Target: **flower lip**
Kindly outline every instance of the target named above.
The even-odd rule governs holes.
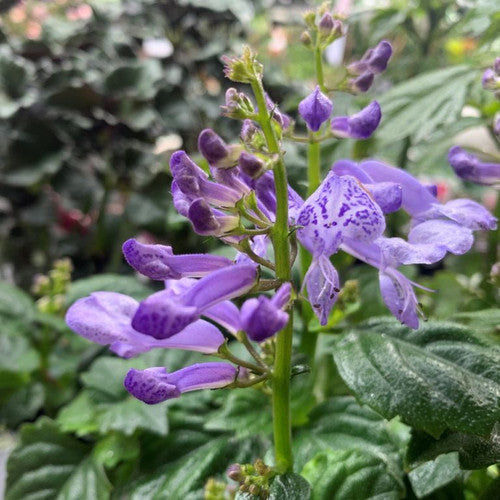
[[[215,165],[229,155],[228,147],[221,137],[211,129],[208,128],[201,131],[198,137],[198,149],[203,156],[205,157],[209,164]]]

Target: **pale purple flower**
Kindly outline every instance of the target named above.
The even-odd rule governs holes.
[[[317,132],[321,126],[330,116],[333,109],[333,104],[327,96],[321,92],[320,87],[316,86],[315,90],[299,103],[298,108],[299,113],[304,120],[311,131]]]
[[[485,90],[493,90],[497,89],[500,84],[500,79],[496,73],[492,68],[488,68],[483,73],[481,81],[482,85]]]
[[[202,198],[197,198],[190,205],[186,216],[190,221],[194,230],[198,234],[208,236],[223,236],[237,229],[240,225],[240,218],[236,215],[229,215],[219,210],[213,208]]]
[[[285,283],[276,292],[274,296],[270,298],[261,294],[258,298],[251,298],[244,302],[241,309],[241,327],[247,334],[250,339],[256,342],[262,342],[279,332],[288,322],[289,315],[283,310],[287,305],[290,300],[291,288],[291,283]]]
[[[157,404],[170,399],[179,397],[182,393],[202,389],[212,389],[224,387],[234,382],[238,375],[238,369],[229,363],[219,362],[208,362],[195,364],[170,373],[163,367],[154,367],[143,370],[130,369],[124,380],[124,386],[129,393],[138,399],[148,404]]]
[[[339,176],[331,171],[320,186],[304,203],[297,214],[296,225],[298,226],[297,235],[299,240],[313,256],[313,261],[305,277],[305,284],[308,290],[309,298],[315,312],[323,325],[327,322],[328,316],[338,295],[339,289],[338,275],[328,258],[335,253],[346,238],[364,242],[372,241],[381,235],[385,228],[385,221],[381,209],[352,176]]]
[[[132,322],[133,328],[140,332],[158,339],[168,338],[184,329],[188,325],[199,319],[199,317],[212,307],[226,300],[237,297],[249,291],[255,284],[257,276],[257,269],[255,265],[241,264],[223,268],[215,271],[197,281],[189,288],[175,297],[169,290],[157,292],[141,302],[138,309],[135,313]]]
[[[334,135],[340,137],[358,139],[366,139],[370,137],[379,125],[381,118],[381,111],[379,103],[377,101],[373,101],[359,112],[351,116],[341,116],[333,118],[331,124],[331,129]]]
[[[158,244],[143,244],[135,239],[129,239],[123,244],[122,249],[126,260],[132,267],[142,274],[154,280],[179,279],[185,277],[202,277],[213,271],[234,264],[231,260],[225,257],[207,254],[195,254],[173,255],[172,247]]]
[[[469,181],[479,184],[490,185],[500,184],[500,163],[495,163],[481,162],[477,156],[469,153],[459,146],[453,146],[448,153],[448,160],[457,175],[463,179]]]
[[[369,49],[360,60],[352,63],[348,66],[348,70],[352,73],[357,74],[361,74],[368,71],[374,74],[378,74],[384,71],[387,67],[388,62],[392,54],[392,45],[386,40],[382,40],[374,47]]]
[[[139,306],[138,302],[132,298],[119,293],[102,291],[93,293],[89,296],[79,299],[68,309],[65,320],[69,327],[81,336],[100,345],[110,345],[110,349],[120,356],[128,358],[155,348],[170,348],[197,351],[204,353],[215,353],[224,341],[224,337],[215,326],[203,320],[198,320],[190,324],[176,334],[168,338],[159,340],[136,330],[131,326],[131,321]]]

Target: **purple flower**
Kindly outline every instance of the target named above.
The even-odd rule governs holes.
[[[130,369],[124,380],[124,386],[129,393],[138,399],[148,404],[157,404],[170,399],[179,397],[182,393],[202,389],[211,389],[224,387],[235,381],[238,375],[238,369],[232,365],[222,362],[211,362],[195,364],[167,374],[165,367],[154,367],[143,370]]]
[[[133,328],[140,332],[158,339],[168,338],[182,330],[188,325],[199,319],[199,317],[212,307],[224,301],[241,295],[247,292],[254,286],[257,276],[257,269],[255,265],[242,264],[227,267],[215,271],[197,281],[189,288],[175,297],[169,290],[157,292],[141,302],[138,309],[135,313],[132,322]]]
[[[357,113],[351,116],[342,116],[333,118],[331,124],[332,133],[339,137],[359,139],[366,139],[370,137],[379,125],[381,118],[381,111],[380,106],[377,101],[374,101]]]
[[[363,93],[368,91],[372,85],[375,77],[374,72],[366,71],[354,79],[349,79],[349,87],[353,93]]]
[[[331,171],[316,191],[307,199],[298,212],[296,224],[299,228],[297,234],[299,240],[313,256],[313,261],[305,277],[305,282],[313,308],[322,325],[326,324],[331,309],[338,295],[339,289],[338,275],[328,258],[337,251],[342,242],[347,238],[364,242],[372,241],[381,235],[385,228],[385,221],[381,209],[373,200],[367,191],[363,189],[352,176],[339,176]]]
[[[256,178],[263,172],[264,166],[264,162],[259,158],[245,151],[240,154],[238,161],[238,165],[241,171],[245,174],[252,178]]]
[[[484,89],[487,90],[493,90],[497,89],[500,83],[500,80],[497,75],[493,68],[488,68],[483,73],[481,82]]]
[[[359,61],[355,61],[348,66],[348,70],[352,73],[356,74],[360,74],[368,71],[374,74],[378,74],[384,71],[387,67],[388,62],[392,54],[392,45],[387,41],[382,39],[375,47],[368,50]]]
[[[204,156],[210,165],[217,165],[228,157],[230,152],[228,147],[221,137],[212,130],[212,129],[203,129],[198,136],[198,149],[203,156]]]
[[[241,326],[251,340],[258,342],[262,342],[277,333],[287,324],[289,315],[282,309],[286,307],[290,299],[291,289],[290,283],[286,283],[280,287],[272,298],[262,295],[257,298],[253,298],[246,300],[241,309]]]
[[[170,162],[170,166],[175,183],[175,189],[181,192],[186,200],[194,200],[200,198],[204,199],[209,204],[219,207],[233,207],[241,198],[244,194],[234,189],[224,185],[210,181],[207,174],[191,160],[187,154],[183,151],[177,151],[172,156]]]
[[[231,232],[240,226],[240,220],[239,216],[233,215],[228,215],[221,211],[211,208],[209,204],[202,198],[198,198],[191,203],[187,212],[187,216],[191,223],[194,230],[197,234],[209,236],[222,236]]]
[[[196,254],[174,255],[171,247],[157,244],[143,244],[135,239],[129,239],[123,244],[122,249],[126,260],[132,267],[142,274],[154,280],[178,279],[185,277],[201,277],[217,269],[229,266],[233,264],[231,260],[221,256],[206,254]]]
[[[198,320],[192,323],[178,333],[166,339],[159,340],[135,330],[130,324],[139,306],[137,301],[123,294],[111,292],[94,292],[90,296],[79,299],[68,309],[65,320],[69,327],[81,336],[100,345],[110,345],[110,349],[122,357],[128,358],[155,348],[171,348],[195,351],[206,353],[215,353],[224,341],[224,337],[215,326],[203,320]]]
[[[448,161],[458,176],[465,180],[477,183],[477,184],[492,185],[500,183],[500,164],[496,163],[491,163],[481,162],[478,157],[465,151],[465,150],[458,146],[453,146],[448,153]]]
[[[298,110],[301,116],[307,124],[310,130],[317,132],[323,123],[330,117],[333,107],[332,103],[328,97],[322,93],[319,86],[316,86],[315,90],[299,103]]]

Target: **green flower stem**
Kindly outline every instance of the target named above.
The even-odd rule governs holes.
[[[322,55],[322,49],[317,46],[314,51],[315,57],[315,63],[316,75],[318,83],[322,92],[328,92],[328,90],[324,84],[323,62]]]
[[[249,362],[238,357],[233,354],[229,349],[226,342],[220,346],[218,351],[217,356],[221,358],[232,362],[237,365],[247,368],[254,372],[259,374],[268,373],[268,369],[260,364],[256,365],[255,363]]]
[[[276,219],[271,235],[274,249],[276,265],[276,277],[284,281],[290,281],[291,277],[290,260],[290,251],[288,239],[288,187],[286,170],[278,140],[269,114],[266,107],[264,92],[261,80],[256,76],[251,82],[252,88],[259,111],[258,120],[265,136],[269,152],[279,155],[279,159],[273,167],[277,202]],[[293,327],[292,322],[293,314],[290,314],[290,320],[283,330],[277,334],[276,343],[276,351],[273,375],[273,424],[276,464],[276,468],[281,472],[287,472],[293,470],[293,461],[291,441],[290,385]]]

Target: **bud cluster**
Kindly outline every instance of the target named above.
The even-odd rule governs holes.
[[[301,36],[301,41],[304,46],[313,50],[317,49],[322,50],[338,38],[344,35],[344,27],[342,21],[334,16],[329,10],[329,3],[325,2],[317,11],[307,11],[303,17],[308,29],[303,32]]]
[[[70,259],[66,258],[55,261],[52,268],[47,275],[36,275],[32,288],[33,293],[40,297],[37,302],[37,307],[40,312],[51,314],[60,314],[64,308],[64,296],[71,279],[71,274],[73,267]]]
[[[270,480],[276,473],[260,459],[256,459],[253,464],[233,464],[229,466],[226,473],[228,477],[239,484],[239,491],[243,493],[248,493],[262,499],[267,499],[269,495],[269,484]]]

